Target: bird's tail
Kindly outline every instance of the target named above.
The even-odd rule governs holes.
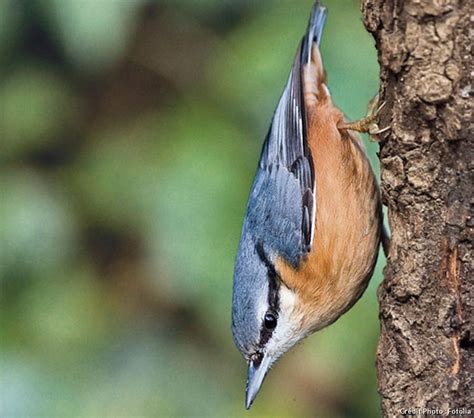
[[[316,1],[311,12],[307,30],[302,41],[300,53],[300,67],[302,70],[302,80],[305,104],[308,111],[312,109],[317,103],[325,100],[330,95],[325,84],[324,70],[319,48],[321,38],[327,14],[326,8]]]
[[[319,1],[316,1],[312,9],[308,25],[307,31],[303,39],[302,51],[301,55],[302,63],[310,63],[312,60],[313,50],[313,46],[314,42],[317,46],[319,46],[327,14],[327,11],[325,7],[321,5]]]

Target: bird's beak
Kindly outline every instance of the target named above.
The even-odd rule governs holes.
[[[258,393],[261,386],[267,373],[273,362],[272,357],[267,354],[264,354],[262,360],[258,362],[250,361],[248,369],[248,373],[246,393],[246,409],[250,409],[251,406]]]

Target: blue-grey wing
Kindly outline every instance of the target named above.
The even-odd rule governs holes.
[[[242,236],[248,241],[262,244],[267,252],[282,256],[290,263],[296,267],[299,263],[301,256],[308,251],[302,228],[304,208],[300,184],[297,178],[285,166],[271,166],[265,169],[260,168],[255,179],[251,193]]]
[[[315,209],[314,188],[315,181],[313,163],[307,141],[305,120],[301,86],[301,75],[298,65],[294,65],[286,87],[275,112],[262,152],[257,173],[250,196],[245,229],[253,235],[255,241],[260,241],[268,250],[285,257],[287,261],[296,266],[302,255],[306,254],[311,248]]]
[[[317,4],[313,9],[307,31],[299,47],[286,85],[274,114],[268,134],[264,144],[256,177],[252,189],[243,233],[253,235],[253,241],[260,241],[270,250],[285,257],[287,261],[296,266],[301,258],[311,250],[314,232],[316,207],[315,172],[307,135],[308,123],[305,111],[303,77],[303,67],[311,62],[312,47],[314,42],[319,43],[326,15],[325,9]]]

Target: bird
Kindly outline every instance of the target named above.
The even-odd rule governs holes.
[[[355,131],[379,134],[387,129],[379,130],[376,122],[380,108],[360,121],[349,123],[333,102],[326,82],[319,46],[326,17],[326,8],[317,0],[312,9],[307,29],[298,47],[288,79],[271,121],[249,196],[235,263],[232,296],[232,330],[234,342],[248,364],[245,405],[248,410],[255,399],[269,370],[276,360],[305,337],[331,324],[352,307],[364,292],[373,273],[383,234],[382,206],[378,184],[361,140]]]

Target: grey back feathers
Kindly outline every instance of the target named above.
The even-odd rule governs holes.
[[[270,262],[274,263],[278,256],[296,268],[311,248],[315,224],[315,174],[311,152],[308,145],[307,130],[302,79],[303,66],[309,62],[313,42],[319,42],[326,14],[324,8],[316,4],[312,11],[307,31],[300,45],[287,83],[273,117],[269,131],[263,147],[257,172],[250,194],[239,247],[234,275],[233,304],[233,326],[234,338],[239,349],[245,352],[255,345],[255,340],[260,333],[262,308],[268,305],[267,300],[269,288],[267,267],[257,252],[258,245]]]

